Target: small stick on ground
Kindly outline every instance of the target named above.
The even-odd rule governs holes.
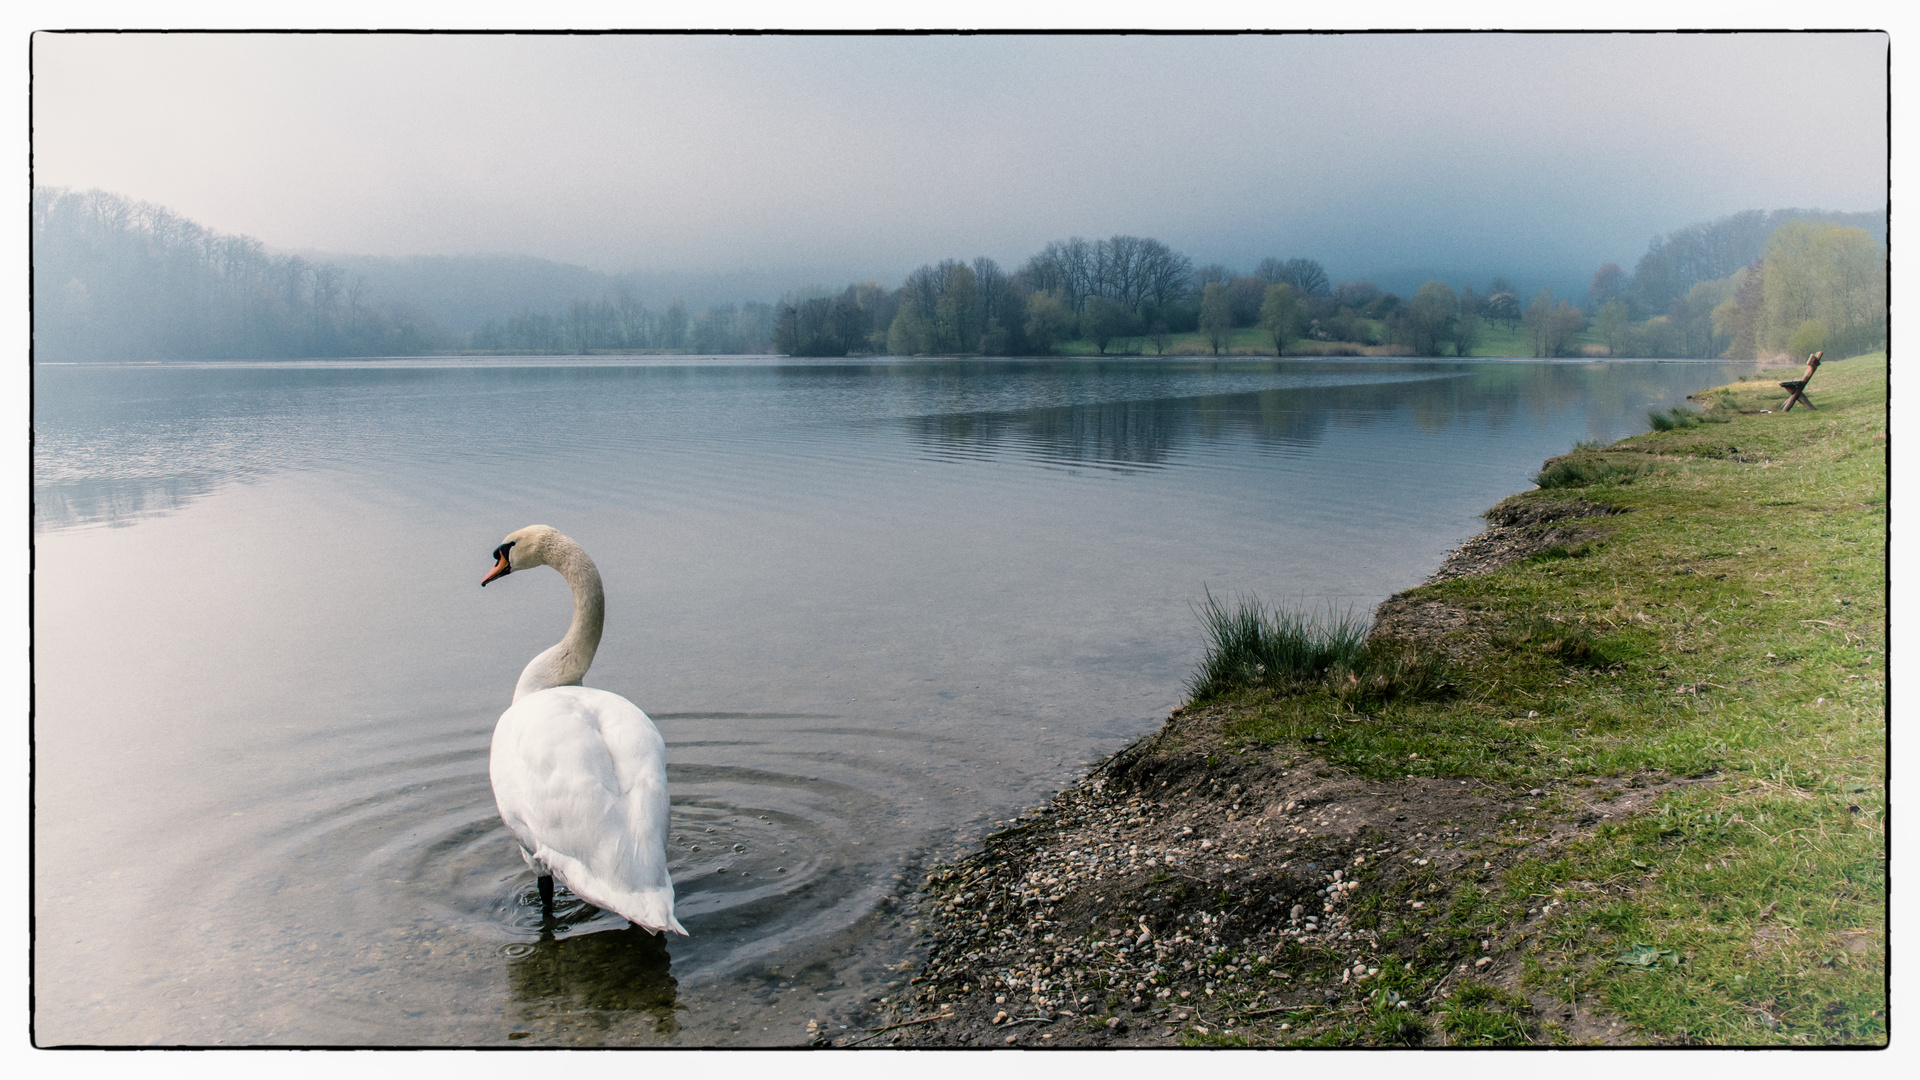
[[[938,1015],[924,1017],[872,1029],[867,1034],[842,1045],[847,1046],[856,1045],[879,1034],[896,1029],[944,1019],[952,1019],[955,1015],[951,1012]]]
[[[1239,1014],[1244,1018],[1248,1018],[1302,1010],[1322,1009],[1326,1006],[1310,1005],[1285,1005]]]

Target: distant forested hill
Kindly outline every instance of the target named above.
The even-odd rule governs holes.
[[[1194,260],[1152,237],[1054,240],[1016,268],[983,257],[929,261],[892,288],[870,279],[836,289],[785,285],[771,272],[612,274],[523,255],[381,257],[274,253],[251,237],[218,233],[158,206],[98,191],[43,189],[33,195],[34,345],[41,361],[342,357],[459,352],[544,355],[637,352],[932,355],[1161,354],[1169,349],[1246,350],[1235,334],[1254,329],[1260,351],[1469,356],[1484,348],[1549,357],[1587,351],[1636,356],[1738,356],[1872,348],[1885,339],[1885,213],[1750,210],[1655,237],[1631,275],[1613,262],[1600,267],[1582,303],[1543,287],[1532,294],[1496,274],[1481,293],[1458,277],[1405,275],[1405,298],[1371,280],[1333,281],[1315,258],[1268,256],[1249,272]]]
[[[766,352],[772,345],[773,307],[764,301],[732,302],[742,295],[779,295],[779,285],[766,273],[612,275],[525,255],[474,255],[395,258],[271,253],[255,238],[216,232],[160,206],[96,190],[36,189],[32,209],[35,357],[44,362],[115,360],[238,359],[414,355],[454,351],[554,354],[623,351]],[[689,310],[686,295],[704,306]]]
[[[447,346],[446,332],[406,304],[375,302],[336,265],[269,253],[253,238],[216,232],[161,207],[103,192],[36,189],[32,206],[34,344],[36,360],[54,361],[274,358],[418,354]]]
[[[363,282],[370,297],[402,299],[454,333],[471,333],[489,322],[527,310],[558,314],[576,299],[613,293],[617,283],[609,276],[583,267],[522,255],[481,255],[387,257],[356,255],[318,255]]]
[[[1749,210],[1712,221],[1691,225],[1652,240],[1647,251],[1635,265],[1629,299],[1637,309],[1650,313],[1662,313],[1677,296],[1684,295],[1696,283],[1726,278],[1739,269],[1760,262],[1769,239],[1781,226],[1791,222],[1815,222],[1862,229],[1884,246],[1887,238],[1887,220],[1884,213],[1852,213],[1799,209],[1767,211]]]
[[[1615,356],[1764,358],[1832,350],[1837,358],[1886,347],[1886,214],[1792,209],[1767,212],[1751,210],[1688,226],[1654,238],[1630,276],[1615,263],[1604,264],[1594,275],[1585,301],[1604,352]]]
[[[316,254],[310,258],[331,263],[364,282],[368,296],[406,302],[456,334],[471,334],[495,322],[527,314],[564,316],[576,301],[605,299],[617,303],[623,298],[663,310],[677,300],[695,312],[741,301],[771,303],[792,287],[790,275],[777,271],[737,271],[714,273],[667,273],[636,271],[613,274],[526,255],[496,254],[391,257],[356,255]]]

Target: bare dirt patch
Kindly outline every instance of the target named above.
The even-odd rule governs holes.
[[[1370,636],[1382,640],[1395,640],[1420,644],[1443,656],[1450,662],[1459,662],[1486,648],[1500,624],[1485,614],[1431,600],[1415,600],[1402,593],[1389,598],[1376,609]]]
[[[1622,507],[1580,499],[1529,499],[1509,498],[1487,512],[1489,528],[1449,554],[1427,584],[1487,572],[1540,553],[1556,544],[1569,545],[1602,539],[1611,531],[1594,525],[1591,520],[1625,512]]]

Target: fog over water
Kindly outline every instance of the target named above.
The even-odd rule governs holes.
[[[1148,234],[1207,261],[1246,266],[1269,254],[1316,257],[1337,277],[1424,274],[1580,283],[1604,259],[1629,264],[1653,234],[1750,207],[1876,210],[1886,201],[1885,34],[852,37],[37,35],[33,38],[36,183],[110,189],[288,250],[381,255],[516,252],[612,271],[761,272],[802,282],[897,278],[922,261],[985,255],[1013,264],[1060,235]]]

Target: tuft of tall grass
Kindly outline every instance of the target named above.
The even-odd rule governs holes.
[[[1442,1011],[1442,1024],[1453,1046],[1493,1046],[1526,1045],[1532,1041],[1526,1017],[1532,1010],[1529,1004],[1517,994],[1508,993],[1482,983],[1466,983],[1453,992]]]
[[[1604,483],[1626,483],[1646,471],[1638,465],[1625,465],[1604,459],[1584,458],[1571,455],[1551,460],[1546,467],[1534,477],[1535,484],[1542,489],[1580,487]]]
[[[1690,428],[1703,423],[1724,423],[1729,421],[1728,416],[1695,411],[1682,406],[1677,406],[1663,412],[1651,410],[1648,414],[1648,421],[1654,431],[1668,431]]]
[[[1385,700],[1409,694],[1426,695],[1445,685],[1440,663],[1433,657],[1408,647],[1371,641],[1367,622],[1349,614],[1316,616],[1269,606],[1253,596],[1226,607],[1208,592],[1198,613],[1208,640],[1202,660],[1189,684],[1191,699],[1197,703],[1247,688],[1304,689],[1316,685],[1328,687],[1336,697],[1350,704]]]
[[[1651,411],[1647,414],[1650,427],[1656,431],[1670,431],[1693,426],[1694,420],[1682,410],[1676,408],[1665,412],[1659,411]]]
[[[1207,640],[1202,662],[1188,685],[1194,701],[1206,700],[1244,687],[1279,687],[1320,678],[1337,666],[1347,664],[1364,650],[1368,625],[1349,615],[1317,617],[1267,606],[1256,597],[1242,598],[1229,609],[1208,592],[1198,612]]]

